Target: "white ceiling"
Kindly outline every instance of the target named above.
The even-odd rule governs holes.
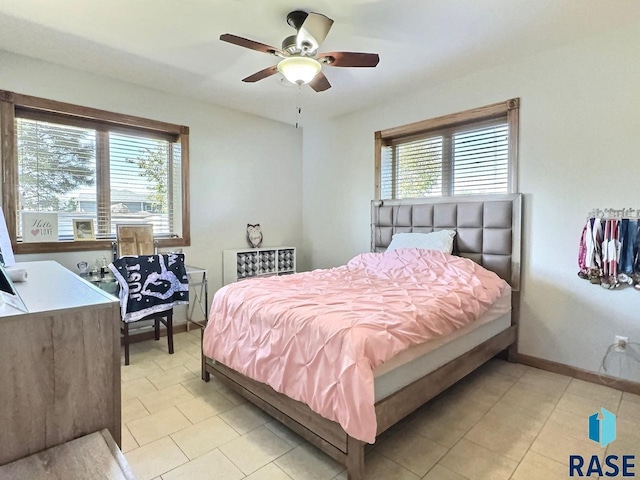
[[[320,0],[313,2],[300,0],[0,0],[0,49],[6,50],[165,91],[187,96],[289,123],[296,122],[295,106],[301,101],[304,117],[340,115],[407,92],[414,88],[437,83],[640,21],[640,2],[632,0]],[[285,21],[288,12],[298,9],[323,13],[336,21],[320,51],[358,51],[380,53],[380,63],[375,69],[333,68],[326,66],[323,70],[334,88],[317,94],[308,87],[283,86],[278,75],[253,84],[242,83],[240,79],[277,62],[275,57],[219,41],[220,34],[230,33],[278,47],[284,37],[296,33]]]

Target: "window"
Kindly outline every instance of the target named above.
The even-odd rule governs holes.
[[[29,253],[110,248],[119,224],[153,224],[154,236],[160,246],[190,245],[188,195],[188,128],[180,126],[51,101],[8,92],[0,91],[1,132],[3,140],[3,208],[16,253]],[[30,224],[35,214],[44,214],[56,224],[57,238],[43,243],[36,241],[30,233],[34,226]],[[95,227],[95,240],[74,241],[73,221],[92,221]]]
[[[516,169],[519,98],[505,102],[383,131],[376,132],[376,199],[392,199],[479,194],[500,194],[512,193],[517,190]]]

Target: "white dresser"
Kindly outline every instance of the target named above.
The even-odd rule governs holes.
[[[5,304],[0,306],[0,426],[0,465],[22,458],[68,441],[107,428],[119,446],[121,433],[119,302],[116,298],[104,292],[53,261],[17,263],[16,268],[25,268],[28,273],[28,281],[14,284],[29,312],[21,312]]]

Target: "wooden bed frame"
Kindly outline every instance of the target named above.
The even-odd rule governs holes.
[[[509,358],[516,350],[518,298],[520,264],[521,195],[509,195],[474,197],[426,199],[407,201],[384,201],[384,207],[391,208],[391,216],[380,214],[381,202],[372,202],[372,251],[381,251],[389,244],[381,230],[390,227],[392,233],[399,231],[429,231],[455,227],[460,234],[465,229],[496,229],[490,225],[467,227],[468,215],[462,215],[461,225],[438,225],[438,206],[449,211],[451,206],[464,205],[461,210],[467,209],[471,203],[480,204],[499,202],[507,205],[511,218],[510,235],[511,243],[510,267],[508,272],[498,272],[502,277],[508,276],[512,287],[512,323],[510,327],[441,367],[376,403],[377,436],[502,351],[509,349]],[[313,411],[305,404],[292,399],[217,362],[210,361],[202,354],[202,378],[206,383],[212,374],[224,384],[272,416],[333,458],[347,467],[348,480],[364,480],[364,465],[365,443],[348,435],[339,424],[323,417]],[[431,225],[425,225],[424,215],[410,214],[411,218],[421,218],[421,225],[404,225],[406,215],[401,208],[430,205],[435,207],[437,213],[432,214]],[[493,249],[480,247],[479,251],[465,251],[465,242],[461,239],[457,253],[481,262],[485,251],[488,259],[494,257]],[[387,225],[389,217],[392,225]]]

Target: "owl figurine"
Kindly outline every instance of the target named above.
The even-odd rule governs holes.
[[[247,224],[247,240],[249,245],[254,248],[258,248],[262,245],[263,237],[261,230],[260,224],[250,225],[252,224]]]

